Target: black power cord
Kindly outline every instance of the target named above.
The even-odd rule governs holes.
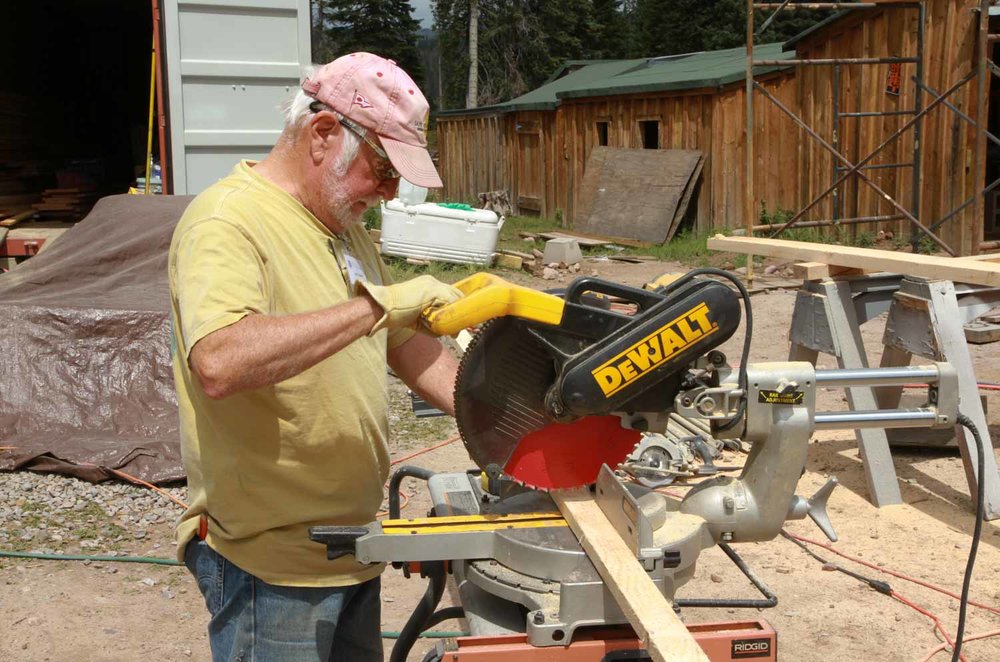
[[[705,267],[692,270],[663,288],[661,288],[661,292],[666,293],[677,288],[700,275],[709,275],[719,277],[731,281],[740,293],[743,300],[746,313],[745,335],[739,370],[739,386],[744,391],[737,413],[727,422],[718,426],[718,430],[722,431],[730,429],[740,422],[746,409],[746,405],[748,385],[747,367],[753,328],[753,319],[749,292],[740,280],[730,272],[712,267]]]
[[[782,529],[781,535],[804,550],[807,554],[824,565],[824,569],[831,569],[840,572],[864,583],[874,590],[880,593],[891,596],[893,592],[891,585],[889,583],[873,579],[864,575],[851,571],[837,564],[831,562],[815,553],[805,544]]]
[[[976,506],[976,520],[961,593],[959,616],[952,662],[959,662],[963,640],[968,601],[968,596],[984,518],[985,502],[984,478],[985,466],[985,448],[977,427],[973,421],[963,414],[959,414],[956,421],[968,430],[972,435],[976,445],[977,459],[977,474],[978,480]]]
[[[977,488],[976,509],[976,519],[960,599],[959,617],[953,653],[952,662],[959,662],[962,647],[970,586],[984,518],[985,502],[985,493],[982,485],[985,468],[985,451],[982,439],[974,422],[962,413],[955,420],[972,434],[976,447],[979,484]],[[891,596],[894,592],[889,584],[848,570],[819,556],[801,542],[782,530],[781,535],[800,547],[809,555],[829,567],[861,581],[880,593]]]

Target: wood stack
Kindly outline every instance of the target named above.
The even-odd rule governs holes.
[[[41,213],[44,218],[60,218],[71,217],[75,219],[85,216],[90,210],[96,201],[98,196],[95,187],[79,186],[81,187],[55,188],[50,188],[43,191],[41,201],[32,205],[33,209]]]
[[[32,207],[40,198],[37,176],[37,150],[32,137],[39,121],[29,111],[31,105],[27,97],[0,91],[0,227],[9,227],[32,217],[37,213]]]

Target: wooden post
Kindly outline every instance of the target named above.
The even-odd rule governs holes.
[[[476,108],[478,105],[478,29],[479,7],[478,0],[470,0],[469,29],[469,56],[470,60],[468,76],[468,83],[466,108]]]
[[[990,47],[988,42],[989,26],[989,0],[980,0],[978,37],[977,42],[977,86],[974,147],[973,189],[975,196],[970,229],[971,239],[971,252],[967,252],[963,241],[959,248],[959,255],[974,255],[978,253],[980,244],[983,240],[984,222],[984,196],[981,192],[986,184],[986,134],[988,121],[987,110],[987,98],[990,73],[987,68]]]
[[[636,557],[602,511],[587,488],[552,492],[552,497],[608,588],[640,638],[652,659],[657,661],[708,662],[707,656],[674,612],[671,604],[663,595],[646,573]]]
[[[753,138],[754,126],[753,98],[754,90],[753,65],[754,37],[754,0],[747,0],[746,49],[746,71],[745,92],[746,114],[745,141],[745,173],[744,208],[746,237],[753,237],[753,232],[755,207],[753,198],[754,184],[754,142]],[[748,285],[752,285],[754,276],[753,267],[753,254],[747,254],[746,261],[746,276]]]

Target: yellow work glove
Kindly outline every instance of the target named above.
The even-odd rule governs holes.
[[[384,310],[384,316],[373,326],[370,336],[384,328],[392,329],[416,326],[422,313],[429,308],[446,305],[455,302],[463,296],[462,292],[456,288],[442,282],[429,275],[423,275],[410,280],[386,286],[377,285],[360,280],[356,285],[358,293],[365,292]]]

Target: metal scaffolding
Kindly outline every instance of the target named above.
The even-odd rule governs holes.
[[[747,236],[764,228],[757,223],[753,192],[754,172],[754,91],[761,94],[832,156],[832,184],[770,234],[773,238],[791,227],[820,227],[905,219],[911,224],[913,246],[924,235],[949,254],[956,255],[956,251],[934,234],[934,230],[973,204],[975,218],[983,218],[983,198],[1000,185],[999,179],[932,223],[922,223],[920,210],[922,147],[922,119],[937,106],[947,107],[976,128],[977,134],[974,164],[975,181],[981,186],[986,178],[985,148],[987,139],[1000,146],[1000,139],[987,132],[986,94],[990,72],[1000,77],[1000,68],[992,62],[989,49],[1000,37],[989,33],[989,0],[979,0],[979,36],[976,60],[967,75],[940,94],[924,81],[924,46],[926,11],[924,0],[912,1],[794,3],[790,0],[778,3],[764,3],[747,0],[746,45],[746,152],[744,210]],[[781,11],[825,9],[878,10],[916,10],[918,14],[915,53],[904,57],[877,57],[771,60],[754,60],[754,36],[763,33]],[[804,120],[754,80],[754,66],[788,65],[833,67],[833,112],[832,141],[828,142]],[[912,64],[916,66],[914,101],[913,108],[889,111],[843,110],[840,105],[841,66],[871,64]],[[843,122],[891,115],[908,116],[908,120],[866,156],[854,163],[844,155],[839,138]],[[852,177],[864,183],[894,208],[891,215],[861,217],[845,214],[845,201],[840,188]],[[892,197],[862,170],[889,169],[900,170],[911,169],[913,190],[909,208]],[[876,156],[911,128],[914,133],[912,158],[894,163],[868,165]],[[974,118],[964,113],[946,99],[972,79],[977,79],[977,101]],[[833,219],[800,223],[802,217],[828,196],[832,196]],[[755,32],[755,11],[759,10],[773,10]],[[973,233],[973,254],[979,249],[982,228]],[[753,278],[752,258],[747,261],[747,275]],[[857,187],[853,213],[857,213]],[[925,93],[930,101],[925,104]]]

